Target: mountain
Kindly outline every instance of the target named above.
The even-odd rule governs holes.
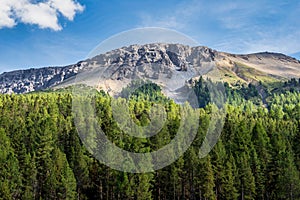
[[[231,84],[240,83],[274,82],[294,78],[300,78],[300,61],[288,56],[282,54],[265,52],[243,55],[221,52],[202,46],[194,47],[178,44],[166,44],[156,43],[158,44],[134,45],[117,49],[74,64],[62,67],[48,67],[35,69],[21,70],[6,72],[0,75],[0,93],[25,93],[53,88],[59,88],[68,86],[77,83],[84,83],[88,85],[93,85],[108,91],[118,92],[135,78],[148,78],[160,84],[164,84],[168,82],[169,86],[179,87],[185,84],[189,80],[200,75],[227,82]],[[105,81],[100,82],[104,77]]]
[[[26,93],[34,91],[38,91],[46,89],[58,84],[69,78],[74,77],[82,68],[79,63],[78,64],[61,67],[49,67],[39,68],[33,69],[35,68],[24,70],[18,70],[9,72],[5,72],[0,75],[0,93],[7,94],[15,93],[19,94]]]

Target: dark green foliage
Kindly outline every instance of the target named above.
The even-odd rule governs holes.
[[[20,198],[21,188],[22,183],[21,182],[19,163],[12,147],[11,144],[10,138],[8,137],[3,129],[0,129],[0,198],[5,199],[15,199]]]
[[[134,199],[155,199],[159,200],[176,199],[300,199],[300,93],[287,91],[280,94],[274,93],[268,100],[266,107],[256,101],[260,97],[255,85],[233,89],[225,84],[226,93],[230,102],[226,106],[227,113],[222,133],[220,139],[208,156],[201,159],[197,155],[208,128],[212,104],[208,85],[201,79],[196,84],[195,91],[199,97],[200,106],[205,108],[199,108],[200,122],[197,136],[188,151],[175,162],[169,166],[151,173],[141,174],[126,173],[114,170],[97,161],[82,144],[74,124],[74,117],[72,111],[72,95],[67,91],[36,93],[24,95],[0,95],[0,199]],[[97,93],[95,97],[95,104],[97,119],[103,131],[107,134],[108,138],[121,148],[135,152],[148,152],[152,150],[156,150],[169,143],[177,133],[180,122],[179,106],[162,95],[158,86],[148,83],[132,93],[129,101],[119,101],[128,103],[130,114],[135,123],[145,127],[150,121],[149,114],[151,106],[155,103],[160,103],[166,108],[168,121],[162,128],[157,135],[147,138],[140,139],[131,136],[122,131],[113,117],[111,107],[111,97],[102,92]],[[298,80],[291,80],[289,84],[298,85]],[[212,92],[217,96],[217,92]]]
[[[201,76],[200,79],[194,83],[194,89],[195,93],[198,98],[198,104],[200,108],[202,108],[206,106],[209,102],[211,102],[210,92],[207,84],[203,79]]]

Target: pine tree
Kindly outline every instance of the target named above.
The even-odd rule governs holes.
[[[225,178],[225,165],[226,153],[222,140],[219,140],[215,146],[212,152],[212,160],[213,168],[215,176],[215,192],[218,199],[224,195],[224,184],[228,184],[223,182],[223,181]]]
[[[259,118],[255,125],[252,132],[252,140],[254,145],[254,149],[251,149],[251,153],[253,169],[255,178],[257,198],[264,199],[266,195],[266,188],[265,188],[267,181],[267,168],[271,159],[269,152],[270,150],[270,141],[260,119],[259,121]]]
[[[19,171],[19,164],[17,159],[14,153],[14,151],[11,145],[10,138],[6,136],[5,132],[1,127],[0,130],[0,198],[7,199],[7,200],[20,198],[21,180],[21,175]]]
[[[240,198],[246,200],[255,199],[255,180],[252,172],[251,169],[249,161],[250,161],[250,157],[244,152],[243,152],[238,156],[237,161],[238,159],[238,165],[237,165],[239,173],[239,179],[240,181],[239,186],[239,190]]]
[[[200,172],[199,170],[201,181],[201,194],[200,198],[202,198],[206,200],[211,200],[216,199],[216,197],[214,189],[215,186],[214,181],[214,175],[212,166],[211,161],[210,155],[209,155],[200,160]]]
[[[150,200],[152,199],[152,195],[151,190],[152,185],[151,183],[153,178],[153,174],[151,173],[144,173],[142,174],[138,174],[138,184],[136,190],[136,194],[137,200]]]
[[[235,176],[237,173],[236,167],[234,159],[232,155],[229,155],[229,159],[226,161],[225,162],[225,171],[224,176],[222,180],[223,184],[223,191],[221,196],[223,200],[224,199],[233,200],[238,198],[238,192],[235,185],[236,185],[235,182],[236,178]]]
[[[55,174],[57,182],[56,189],[56,198],[61,199],[68,199],[73,200],[71,199],[76,199],[76,180],[73,173],[72,169],[70,168],[67,160],[65,154],[61,152],[58,148],[55,148],[53,152],[53,161],[54,171],[51,173]]]
[[[25,158],[24,165],[22,166],[23,170],[23,186],[24,190],[23,192],[22,199],[31,200],[31,199],[35,199],[37,186],[37,172],[36,165],[35,156],[34,152],[32,157],[30,153],[28,154],[27,154]]]
[[[37,179],[39,180],[38,185],[37,198],[53,198],[55,192],[52,186],[56,184],[54,179],[53,172],[52,157],[51,157],[54,147],[54,143],[52,134],[51,129],[52,128],[50,118],[46,110],[46,108],[42,108],[41,113],[36,124],[38,130],[36,144],[37,149],[36,150],[37,170],[38,168]]]

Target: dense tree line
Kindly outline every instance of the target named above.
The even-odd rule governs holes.
[[[199,108],[200,122],[196,138],[187,152],[175,162],[169,166],[151,173],[132,174],[113,170],[96,160],[82,144],[74,124],[74,116],[72,112],[72,94],[68,92],[58,92],[36,93],[24,95],[0,95],[0,199],[134,199],[153,199],[157,200],[172,199],[300,199],[300,93],[295,91],[289,91],[279,94],[275,94],[270,98],[268,107],[264,107],[244,98],[243,95],[258,96],[253,86],[241,89],[242,93],[226,88],[230,103],[226,105],[227,113],[221,137],[208,156],[200,159],[198,153],[209,124],[211,110],[214,106],[209,103],[208,87],[202,82],[197,85],[196,92],[203,108]],[[147,152],[160,148],[170,141],[176,134],[180,121],[180,107],[171,100],[164,98],[157,93],[143,96],[135,92],[129,102],[130,115],[136,123],[142,125],[149,123],[149,111],[154,102],[161,102],[166,109],[168,121],[156,136],[144,139],[135,138],[124,133],[114,120],[110,106],[112,98],[100,91],[94,96],[96,112],[101,127],[110,139],[121,148],[136,152]],[[159,91],[156,86],[152,85],[155,91]],[[142,88],[140,92],[145,92],[146,88]]]

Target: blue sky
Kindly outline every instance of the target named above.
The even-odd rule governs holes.
[[[157,1],[153,0],[111,0],[107,1],[101,0],[45,0],[41,1],[35,0],[1,0],[0,5],[0,72],[26,68],[72,64],[83,59],[101,42],[115,34],[135,28],[150,27],[161,27],[176,30],[189,36],[196,40],[199,44],[207,46],[217,50],[235,53],[247,53],[265,51],[280,52],[300,58],[300,0],[290,1],[260,0],[246,1],[232,1],[172,0]]]

